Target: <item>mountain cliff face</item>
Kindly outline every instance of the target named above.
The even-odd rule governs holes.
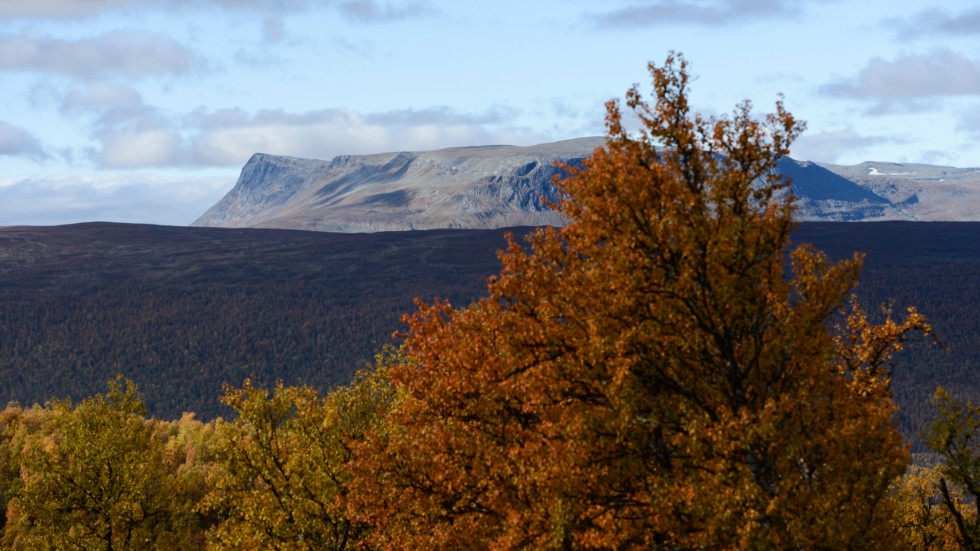
[[[888,204],[878,219],[889,220],[934,221],[980,221],[980,168],[960,168],[920,164],[877,162],[865,162],[860,164],[847,166],[828,164],[822,166],[887,200]]]
[[[812,162],[795,160],[784,156],[777,164],[778,172],[792,181],[792,192],[796,198],[797,209],[796,214],[797,219],[813,221],[852,221],[881,219],[889,204],[888,200],[861,186]]]
[[[424,152],[404,152],[359,156],[342,155],[326,161],[257,154],[247,162],[234,189],[191,225],[221,227],[254,227],[349,232],[447,228],[493,228],[528,225],[561,225],[565,220],[546,205],[558,197],[551,178],[560,172],[554,162],[577,165],[605,142],[603,138],[585,138],[527,147],[501,146],[466,147]],[[798,219],[813,221],[912,220],[980,220],[980,170],[882,163],[848,166],[824,165],[785,158],[779,162],[778,171],[792,179]]]
[[[497,146],[457,148],[426,152],[406,152],[359,156],[337,156],[329,162],[256,154],[246,164],[235,187],[192,226],[261,227],[347,232],[448,228],[492,228],[527,225],[562,224],[562,218],[547,207],[546,202],[558,198],[550,179],[561,171],[554,162],[577,165],[604,141],[599,138],[585,138],[529,147]]]

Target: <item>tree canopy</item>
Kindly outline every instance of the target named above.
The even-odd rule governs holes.
[[[557,206],[571,221],[564,229],[540,228],[522,246],[512,240],[485,298],[459,310],[444,302],[423,305],[407,319],[406,354],[412,360],[391,370],[405,397],[387,416],[388,427],[357,446],[350,511],[376,528],[370,543],[387,548],[513,548],[872,547],[891,537],[889,484],[904,471],[908,458],[894,423],[888,361],[913,331],[930,329],[914,308],[896,321],[886,309],[875,323],[849,298],[862,266],[860,256],[834,263],[809,246],[790,249],[792,195],[774,167],[804,127],[777,101],[775,113],[757,118],[746,101],[729,116],[711,118],[690,112],[688,63],[672,54],[662,66],[650,65],[654,99],[647,101],[636,86],[627,92],[625,106],[641,128],[628,129],[620,102],[607,103],[608,140],[581,168],[565,167],[566,177],[556,182],[565,196]]]
[[[201,424],[191,413],[172,423],[149,418],[135,384],[119,376],[105,392],[74,405],[67,399],[25,409],[14,403],[0,412],[0,482],[4,548],[153,549],[248,548],[293,549],[610,549],[977,548],[980,540],[979,408],[937,392],[940,416],[925,439],[944,464],[905,473],[909,455],[896,428],[890,361],[911,336],[932,330],[915,308],[895,318],[887,307],[868,315],[852,296],[863,261],[860,255],[834,263],[813,247],[791,245],[793,202],[788,184],[773,169],[804,127],[777,101],[775,112],[759,118],[745,101],[730,115],[716,118],[692,114],[688,101],[690,74],[683,56],[671,55],[662,66],[650,65],[654,97],[647,101],[636,87],[607,106],[608,141],[582,167],[564,166],[558,208],[570,221],[566,227],[533,230],[522,245],[511,237],[485,297],[464,308],[418,301],[400,348],[385,349],[352,383],[322,396],[311,386],[226,387],[223,401],[236,416]]]
[[[19,414],[13,438],[19,467],[19,477],[11,492],[14,497],[8,506],[5,543],[15,549],[161,549],[186,548],[194,543],[196,520],[189,507],[181,507],[185,495],[180,472],[183,463],[173,446],[168,447],[164,426],[158,422],[146,420],[142,399],[131,381],[118,378],[109,384],[109,391],[73,406],[68,400],[50,402],[46,408],[23,412],[7,408],[6,417]]]
[[[362,537],[365,527],[351,521],[335,503],[347,490],[351,443],[359,439],[367,428],[377,424],[380,415],[397,398],[387,376],[386,362],[398,355],[390,350],[377,355],[378,367],[361,372],[352,384],[335,390],[322,399],[313,388],[277,385],[272,395],[247,381],[242,388],[228,388],[223,401],[235,409],[239,416],[233,423],[217,422],[217,468],[213,469],[208,493],[199,508],[214,512],[222,521],[208,532],[210,547],[216,549],[349,549]]]

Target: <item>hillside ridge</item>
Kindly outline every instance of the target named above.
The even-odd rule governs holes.
[[[106,382],[120,373],[140,384],[152,415],[170,419],[192,410],[205,419],[228,413],[217,402],[223,384],[240,385],[247,376],[258,385],[307,384],[324,391],[347,382],[403,326],[400,315],[414,310],[413,297],[429,301],[442,296],[460,307],[486,293],[485,279],[501,269],[496,252],[505,246],[504,229],[404,231],[353,234],[290,230],[198,228],[96,222],[63,226],[0,228],[0,394],[0,399],[28,405],[55,397],[82,398],[103,390]],[[980,223],[905,222],[851,223],[804,222],[792,233],[793,244],[812,243],[835,259],[850,258],[855,250],[867,253],[857,294],[867,305],[891,304],[896,312],[916,304],[934,325],[951,352],[941,353],[918,345],[902,356],[894,371],[896,397],[902,407],[900,416],[906,435],[916,435],[930,418],[929,399],[937,384],[980,400],[980,335],[975,330],[980,302]],[[530,227],[509,228],[519,239]]]
[[[327,161],[257,153],[245,164],[234,188],[190,225],[206,227],[244,227],[294,229],[348,233],[429,229],[490,229],[513,226],[563,225],[565,220],[548,206],[559,197],[552,180],[561,173],[560,164],[579,165],[606,141],[602,137],[589,137],[523,147],[503,145],[459,147],[428,151],[406,151],[361,155],[339,155]],[[793,181],[792,191],[797,201],[796,218],[801,221],[980,221],[980,170],[917,164],[865,163],[849,166],[796,160],[788,157],[779,160],[778,171]]]

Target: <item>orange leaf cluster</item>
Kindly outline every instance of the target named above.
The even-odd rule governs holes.
[[[776,113],[757,119],[746,101],[730,117],[706,118],[689,112],[687,62],[673,54],[662,67],[650,65],[655,100],[649,104],[635,87],[627,93],[626,105],[643,125],[638,133],[625,129],[619,102],[608,103],[608,141],[581,167],[565,167],[568,176],[557,183],[566,196],[558,206],[571,221],[567,228],[543,228],[528,238],[527,248],[513,242],[501,256],[502,272],[490,281],[488,297],[460,310],[442,302],[424,305],[407,320],[406,352],[411,360],[391,370],[405,397],[388,416],[386,427],[356,446],[352,490],[346,505],[351,515],[374,526],[371,544],[385,548],[846,548],[879,546],[890,536],[888,486],[905,468],[907,456],[894,425],[887,362],[911,331],[929,329],[919,314],[874,325],[857,307],[840,314],[860,272],[860,258],[834,263],[806,245],[788,253],[792,205],[787,183],[775,175],[775,164],[804,127],[777,103]]]

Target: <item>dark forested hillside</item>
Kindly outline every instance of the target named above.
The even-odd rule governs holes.
[[[918,434],[936,415],[930,399],[938,384],[955,394],[980,404],[980,224],[968,222],[880,222],[876,223],[804,223],[796,232],[793,242],[812,242],[834,258],[843,258],[858,250],[866,253],[864,268],[857,293],[868,310],[879,304],[891,304],[897,313],[912,305],[925,314],[937,331],[942,346],[911,345],[896,358],[893,382],[896,400],[901,407],[900,420],[904,432],[918,449]]]
[[[434,231],[410,233],[336,234],[282,230],[240,230],[95,223],[55,227],[8,228],[0,230],[0,400],[29,404],[55,397],[79,398],[100,392],[117,372],[138,382],[152,414],[173,419],[188,410],[206,418],[222,413],[218,401],[224,383],[240,385],[247,376],[263,386],[280,379],[288,384],[307,383],[323,389],[344,382],[400,328],[399,316],[412,308],[412,298],[443,296],[464,303],[476,298],[486,277],[497,270],[496,250],[505,245],[502,231]]]
[[[442,230],[364,234],[335,234],[281,230],[210,229],[97,223],[67,226],[0,229],[0,398],[28,404],[56,397],[80,398],[100,392],[115,374],[121,373],[138,383],[153,415],[174,419],[185,410],[206,418],[224,413],[217,401],[224,383],[240,385],[247,376],[264,386],[278,379],[325,388],[349,381],[352,374],[401,328],[399,315],[412,309],[412,297],[445,297],[462,304],[482,294],[485,278],[499,270],[495,252],[504,245],[503,230]],[[907,435],[929,415],[928,400],[937,383],[980,400],[980,332],[980,223],[804,223],[796,232],[794,242],[812,242],[838,259],[858,250],[868,253],[859,293],[867,304],[892,301],[897,309],[912,304],[927,314],[951,349],[949,353],[918,346],[903,355],[896,370],[895,386]]]

